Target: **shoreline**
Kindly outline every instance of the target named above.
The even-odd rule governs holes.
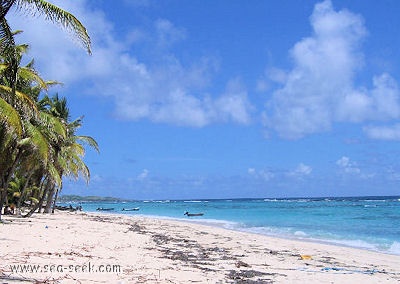
[[[143,216],[88,212],[57,212],[53,215],[35,214],[30,220],[12,217],[5,218],[8,222],[0,225],[0,240],[2,244],[3,261],[0,265],[0,279],[11,283],[19,281],[53,283],[60,281],[79,281],[83,283],[99,283],[104,280],[113,283],[189,283],[193,282],[206,283],[236,283],[242,281],[260,281],[264,283],[398,283],[400,279],[400,256],[366,250],[305,241],[285,239],[201,224],[193,222]],[[41,271],[41,273],[13,272],[10,266],[23,264],[60,267],[64,265],[67,271]],[[78,267],[93,265],[97,267],[111,264],[118,265],[122,270],[116,273],[74,271]]]
[[[394,253],[380,250],[376,249],[369,249],[364,247],[360,247],[348,245],[327,240],[317,239],[298,238],[289,236],[277,235],[260,233],[249,230],[243,229],[229,228],[222,226],[216,225],[212,222],[203,221],[203,219],[192,219],[178,218],[166,216],[148,215],[136,214],[138,215],[128,215],[116,213],[108,213],[104,212],[99,214],[109,215],[113,215],[117,218],[119,215],[128,216],[136,216],[144,218],[155,219],[174,221],[180,223],[185,223],[204,226],[214,228],[218,228],[224,230],[243,233],[252,235],[263,236],[267,238],[275,239],[285,241],[292,241],[296,242],[313,244],[318,245],[324,245],[331,246],[343,249],[347,248],[350,249],[381,254],[386,255],[392,256],[396,256],[400,257],[400,253]],[[213,219],[211,220],[222,223],[236,223],[229,221]],[[86,212],[89,213],[94,213],[92,212]]]
[[[116,212],[107,212],[85,211],[87,213],[103,214],[106,216],[108,215],[123,216],[141,217],[145,218],[154,219],[169,220],[179,222],[187,223],[197,225],[195,224],[218,228],[231,231],[252,234],[285,240],[290,240],[302,242],[329,245],[337,247],[356,249],[364,251],[375,252],[390,255],[400,256],[400,251],[399,253],[381,250],[375,248],[371,248],[346,244],[345,242],[341,242],[333,240],[325,239],[308,238],[292,236],[293,235],[266,234],[268,233],[257,232],[253,230],[244,228],[239,228],[225,227],[224,224],[237,224],[237,222],[224,220],[212,219],[191,219],[175,217],[154,215],[136,214],[123,214]],[[361,240],[353,240],[364,242],[372,247],[372,244],[366,242]]]
[[[203,223],[207,225],[281,238],[315,242],[355,248],[389,254],[400,255],[399,227],[395,219],[392,220],[392,215],[396,216],[400,213],[398,210],[399,200],[398,196],[362,197],[334,198],[299,198],[276,200],[269,202],[265,202],[265,198],[232,199],[232,203],[225,199],[217,200],[198,200],[193,204],[194,200],[153,200],[146,204],[139,200],[127,204],[113,203],[95,203],[91,202],[83,203],[86,210],[95,212],[96,207],[114,208],[115,210],[107,213],[125,214],[120,210],[124,207],[140,207],[140,212],[126,212],[134,215],[141,214],[152,217],[182,220],[195,219],[194,223]],[[204,213],[204,217],[184,217],[182,213],[186,211]],[[348,214],[342,214],[339,208],[346,208]]]

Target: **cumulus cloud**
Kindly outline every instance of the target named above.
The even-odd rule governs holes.
[[[146,119],[159,123],[166,123],[185,126],[200,127],[213,123],[230,122],[245,124],[250,122],[252,109],[246,89],[232,82],[226,82],[226,90],[219,93],[209,91],[208,88],[218,69],[218,61],[210,57],[193,58],[184,65],[173,52],[173,47],[185,40],[188,32],[166,19],[156,19],[154,23],[143,28],[136,26],[126,27],[127,31],[122,37],[117,35],[117,31],[104,12],[92,7],[84,0],[67,2],[58,0],[54,2],[78,17],[89,30],[93,44],[93,55],[89,57],[80,49],[57,27],[39,19],[30,20],[16,15],[10,19],[13,27],[26,31],[18,40],[31,43],[30,56],[34,57],[39,70],[45,78],[58,80],[67,84],[82,85],[81,91],[91,95],[104,97],[113,102],[115,117],[134,121]],[[135,55],[129,52],[133,44]],[[148,1],[137,1],[141,4]]]
[[[358,165],[354,162],[350,160],[351,159],[343,155],[338,161],[337,159],[336,164],[343,172],[351,174],[358,174],[362,171],[356,166]]]
[[[260,179],[267,181],[268,181],[274,178],[275,176],[275,174],[270,171],[266,170],[257,170],[254,168],[248,168],[247,172],[248,172],[249,175],[255,178]]]
[[[362,170],[358,163],[352,160],[348,157],[344,156],[339,159],[336,162],[340,174],[347,177],[351,177],[363,180],[368,180],[372,179],[377,176],[377,172],[367,172],[369,171],[364,169]]]
[[[400,124],[394,124],[396,125],[386,126],[368,126],[364,127],[364,130],[369,137],[374,139],[381,140],[393,140],[400,141]]]
[[[303,163],[299,163],[297,167],[291,170],[271,170],[265,169],[247,168],[247,174],[251,177],[258,180],[265,181],[271,181],[273,180],[278,181],[283,181],[287,179],[287,178],[291,179],[295,178],[298,179],[302,179],[307,176],[311,174],[313,170],[311,166],[306,165]]]
[[[400,112],[399,90],[396,82],[390,75],[385,73],[380,76],[375,76],[373,79],[373,89],[369,90],[354,90],[346,94],[344,98],[339,102],[338,109],[338,119],[342,121],[358,122],[362,122],[370,120],[379,121],[384,121],[399,118]]]
[[[267,109],[264,114],[265,124],[268,128],[277,132],[280,136],[291,139],[297,139],[309,134],[328,131],[334,122],[342,122],[363,123],[367,121],[387,121],[400,118],[400,96],[398,87],[394,79],[388,73],[373,77],[373,88],[369,89],[362,86],[354,86],[356,72],[362,68],[364,63],[361,45],[367,33],[362,17],[345,10],[335,11],[330,0],[316,4],[310,20],[313,30],[313,34],[296,43],[290,52],[294,67],[283,76],[278,77],[284,85],[273,92],[272,97],[267,104]],[[277,82],[276,75],[270,77],[271,81]]]
[[[302,163],[300,163],[294,170],[289,173],[290,176],[302,177],[305,176],[310,175],[312,171],[312,167],[309,166]]]

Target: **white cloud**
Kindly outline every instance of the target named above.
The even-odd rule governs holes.
[[[301,163],[296,167],[297,168],[288,174],[291,176],[295,176],[300,177],[310,175],[312,171],[312,167],[309,166],[302,163]]]
[[[284,84],[285,83],[287,79],[287,75],[285,71],[281,69],[275,68],[267,68],[263,75],[260,79],[258,79],[256,86],[256,91],[260,92],[264,92],[268,91],[271,87],[271,81],[274,83]]]
[[[370,90],[354,90],[346,94],[343,100],[339,102],[338,113],[338,119],[343,121],[358,122],[362,122],[370,120],[384,121],[400,118],[400,93],[396,82],[390,75],[385,73],[380,76],[375,76],[373,79],[373,84],[374,88]]]
[[[146,169],[145,169],[137,176],[137,180],[141,181],[145,180],[148,176],[149,175],[149,171]]]
[[[368,136],[369,137],[373,139],[384,140],[393,140],[400,141],[400,124],[394,124],[396,125],[386,126],[370,126],[364,127],[364,130]]]
[[[338,160],[336,162],[337,167],[338,166],[340,174],[344,175],[345,176],[350,176],[354,178],[365,180],[369,180],[374,178],[378,175],[377,174],[376,172],[368,172],[364,170],[361,170],[361,169],[357,163],[357,162],[353,161],[348,157],[347,156],[343,156]]]
[[[193,59],[190,63],[184,64],[169,50],[187,36],[185,30],[176,26],[167,19],[158,19],[146,29],[132,25],[123,38],[119,37],[115,28],[103,12],[89,5],[86,0],[69,2],[53,1],[58,5],[71,12],[79,18],[87,28],[91,36],[93,44],[93,55],[89,57],[64,35],[63,31],[57,27],[39,19],[27,20],[23,17],[14,16],[11,20],[13,27],[25,31],[19,41],[31,43],[30,56],[34,57],[38,68],[44,78],[57,80],[69,85],[82,85],[81,92],[105,97],[113,102],[115,116],[127,120],[147,119],[155,122],[186,126],[201,127],[212,123],[229,122],[245,124],[250,122],[252,108],[247,97],[247,91],[242,87],[231,87],[231,83],[227,82],[227,91],[221,94],[208,92],[208,87],[217,70],[218,65],[215,59],[206,57]],[[131,45],[135,45],[135,55],[130,54]]]
[[[337,165],[343,172],[351,174],[360,174],[361,170],[358,168],[356,163],[350,160],[351,159],[343,155],[336,163]]]
[[[109,90],[103,88],[104,93],[108,91],[111,96],[115,96],[116,106],[117,106],[116,115],[122,119],[135,120],[147,118],[155,122],[164,122],[177,125],[201,127],[216,122],[227,122],[231,121],[242,124],[247,124],[251,121],[250,112],[252,107],[247,98],[247,91],[234,88],[230,88],[229,84],[226,92],[215,99],[211,95],[197,96],[190,94],[190,87],[185,88],[183,74],[191,72],[182,69],[175,72],[176,77],[172,79],[171,74],[163,70],[152,74],[146,73],[142,75],[133,76],[135,80],[138,79],[133,85],[132,82],[121,84],[115,89],[113,94],[111,89]]]
[[[243,124],[247,124],[250,122],[251,118],[249,113],[253,108],[248,100],[247,96],[247,92],[242,84],[239,79],[233,79],[228,82],[227,87],[225,93],[216,99],[213,109],[218,112],[213,114],[223,120],[227,121],[231,120]]]
[[[267,181],[268,181],[274,178],[275,176],[275,174],[270,171],[266,170],[257,170],[254,168],[248,168],[248,171],[247,171],[249,175],[255,178],[260,179]]]
[[[336,163],[338,166],[343,167],[347,167],[350,163],[350,159],[348,157],[344,156],[343,157],[339,159]]]
[[[158,44],[162,47],[166,47],[171,45],[185,38],[186,34],[184,30],[176,27],[169,21],[164,19],[158,19],[155,23],[155,27],[156,31]]]
[[[264,115],[266,127],[276,131],[280,136],[291,139],[301,138],[305,135],[329,130],[334,122],[345,122],[362,123],[368,121],[386,121],[400,118],[400,94],[396,83],[388,73],[373,77],[374,87],[370,90],[364,87],[354,87],[355,74],[363,65],[363,57],[360,46],[367,33],[362,18],[346,10],[338,11],[334,10],[331,2],[327,0],[316,5],[310,19],[313,30],[312,36],[303,39],[294,45],[290,52],[294,65],[292,69],[287,74],[284,82],[282,87],[274,91],[272,98],[267,104],[267,110]],[[270,81],[277,81],[274,75]]]

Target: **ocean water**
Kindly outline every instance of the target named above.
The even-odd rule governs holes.
[[[278,237],[311,241],[340,245],[400,255],[400,196],[393,197],[357,197],[335,198],[301,198],[279,199],[237,199],[215,200],[153,200],[112,203],[80,203],[85,211],[95,211],[99,207],[115,209],[109,213],[150,216],[161,218],[169,218],[201,223],[224,228],[261,234]],[[205,213],[199,217],[187,217],[183,215],[186,210],[192,213]],[[122,211],[123,208],[133,208],[138,206],[140,211]]]

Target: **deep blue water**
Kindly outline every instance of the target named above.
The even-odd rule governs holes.
[[[81,203],[84,211],[96,211],[97,207],[115,208],[111,213],[154,216],[165,218],[183,219],[231,229],[245,231],[279,237],[315,241],[341,245],[400,255],[400,196],[395,197],[357,197],[335,198],[307,198],[285,199],[244,199],[210,200],[180,200],[142,201],[111,203]],[[202,212],[205,216],[199,217],[187,217],[182,214],[186,211],[194,213]],[[131,208],[139,206],[140,211],[122,211],[123,208]]]

